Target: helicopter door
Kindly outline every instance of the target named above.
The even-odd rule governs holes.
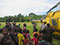
[[[52,21],[52,25],[54,26],[58,26],[56,20],[55,19],[51,19]]]

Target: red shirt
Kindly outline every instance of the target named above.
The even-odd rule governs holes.
[[[34,37],[32,40],[34,45],[38,45],[38,39]]]
[[[28,36],[28,34],[30,38],[30,36],[27,32],[26,37],[27,39]]]
[[[28,42],[25,38],[24,41],[24,45],[26,45]]]

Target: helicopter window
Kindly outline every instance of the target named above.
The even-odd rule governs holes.
[[[57,24],[55,19],[52,19],[52,25],[57,26]]]

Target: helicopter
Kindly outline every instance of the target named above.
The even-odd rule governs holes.
[[[49,22],[50,25],[56,29],[57,30],[53,33],[54,37],[55,38],[60,40],[60,10],[55,11],[51,12],[51,10],[52,10],[59,6],[60,4],[60,2],[59,2],[49,10],[45,13],[48,15],[46,15],[39,20],[32,20],[33,22],[37,22],[41,23],[41,19],[42,21],[42,23],[47,22],[47,25]]]
[[[52,12],[50,11],[52,10],[56,8],[56,7],[60,5],[60,2],[59,2],[54,6],[48,11],[47,10],[47,15],[43,20],[44,23],[45,21],[50,24],[50,25],[56,29],[56,31],[52,34],[54,34],[54,38],[59,39],[60,41],[60,10]]]

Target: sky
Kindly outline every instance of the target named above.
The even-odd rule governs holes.
[[[23,15],[27,15],[32,12],[38,15],[41,15],[46,14],[47,11],[52,7],[57,4],[60,0],[0,0],[0,17],[8,16],[12,16],[17,15],[20,13]]]

